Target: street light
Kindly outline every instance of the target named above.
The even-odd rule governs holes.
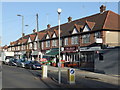
[[[58,18],[59,30],[58,29],[59,37],[59,64],[58,69],[59,77],[58,75],[59,80],[59,84],[61,84],[61,67],[60,54],[60,15],[62,10],[61,10],[59,7],[57,11],[58,13]]]
[[[22,51],[23,49],[23,37],[24,25],[24,16],[19,14],[17,16],[23,17],[22,18]]]
[[[22,37],[23,37],[24,25],[24,16],[19,14],[17,16],[23,17],[22,18]]]

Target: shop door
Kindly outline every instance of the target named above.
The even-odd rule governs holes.
[[[81,56],[80,68],[83,69],[90,71],[94,71],[94,52],[83,52],[82,51]]]

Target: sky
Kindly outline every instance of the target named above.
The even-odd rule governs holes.
[[[26,35],[31,33],[34,31],[32,30],[36,28],[36,16],[37,12],[39,16],[38,20],[39,24],[39,31],[43,30],[47,28],[47,24],[50,24],[51,26],[52,27],[58,25],[58,16],[57,9],[60,8],[62,9],[61,16],[61,24],[66,23],[67,21],[67,19],[70,15],[72,18],[72,20],[80,19],[80,18],[92,15],[100,12],[99,7],[103,4],[107,6],[106,10],[111,10],[116,13],[118,13],[118,2],[2,2],[0,5],[1,6],[0,11],[2,8],[2,19],[0,16],[0,27],[2,27],[0,31],[0,33],[2,37],[2,46],[4,45],[8,45],[11,43],[9,42],[15,41],[21,37],[22,29],[22,17],[16,15],[19,14],[24,16],[24,17],[24,31],[23,31]],[[25,26],[25,25],[29,25],[27,26]]]

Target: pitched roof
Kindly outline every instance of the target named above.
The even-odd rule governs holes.
[[[36,36],[36,32],[35,34],[31,34],[29,35],[32,42],[33,41],[34,41]]]
[[[86,21],[86,23],[89,27],[92,31],[93,26],[94,28],[95,22]]]
[[[104,29],[116,30],[120,30],[120,24],[119,26],[120,19],[120,15],[115,13],[111,11],[108,11],[108,13],[104,23],[103,28]]]
[[[69,22],[65,23],[60,25],[61,31],[61,37],[66,36],[72,35],[71,34],[71,33],[75,26],[79,32],[80,33],[81,33],[80,30],[84,28],[83,27],[87,24],[91,30],[91,31],[95,31],[104,29],[115,30],[120,30],[120,25],[118,24],[120,20],[120,15],[113,12],[109,10],[102,13],[99,13],[89,16],[79,19]],[[47,39],[45,38],[47,34],[51,37],[54,32],[56,32],[57,36],[58,34],[58,26],[53,26],[55,27],[52,27],[48,29],[46,29],[39,31],[40,35],[39,33],[39,38],[43,40]],[[31,38],[33,41],[34,36],[35,35],[31,35],[29,36],[33,38]],[[27,39],[28,38],[27,36],[29,35],[27,35],[23,38]]]
[[[38,33],[38,37],[40,40],[44,38],[42,37],[44,37],[46,33],[42,32],[38,32],[37,35]]]

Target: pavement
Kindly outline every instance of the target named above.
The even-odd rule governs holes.
[[[117,77],[109,75],[96,73],[82,70],[74,68],[75,70],[75,75],[78,76],[79,74],[79,77],[85,78],[92,79],[103,82],[115,85],[118,85],[119,87],[120,83],[118,83],[120,79],[120,77]],[[54,70],[54,72],[58,71],[58,67],[48,66],[48,70],[49,72],[53,72]],[[68,67],[65,67],[61,68],[61,71],[63,72],[66,71],[64,72],[69,71],[67,70],[71,68]]]

